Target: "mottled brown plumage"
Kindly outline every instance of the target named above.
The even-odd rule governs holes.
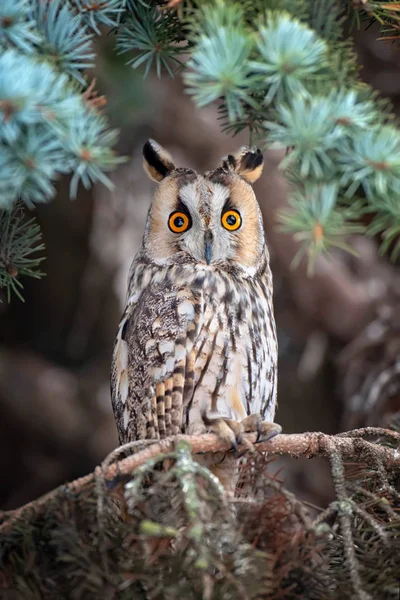
[[[202,176],[189,169],[176,168],[170,155],[152,140],[144,146],[144,166],[149,175],[159,183],[148,216],[142,247],[134,259],[130,270],[126,308],[120,323],[114,350],[111,383],[113,407],[121,443],[138,439],[157,439],[180,433],[197,434],[210,430],[231,441],[234,447],[242,431],[258,429],[260,434],[272,435],[280,430],[272,423],[276,406],[277,370],[277,344],[272,302],[272,281],[260,210],[251,185],[261,175],[263,160],[261,152],[244,148],[236,155],[225,158],[217,169]]]

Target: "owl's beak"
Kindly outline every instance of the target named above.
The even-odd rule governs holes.
[[[212,257],[212,249],[213,235],[210,231],[206,231],[204,239],[204,255],[206,262],[208,265],[211,263]]]

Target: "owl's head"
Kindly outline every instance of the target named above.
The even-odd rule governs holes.
[[[143,149],[144,167],[149,176],[158,184],[149,213],[143,244],[147,257],[159,264],[185,263],[189,262],[225,268],[232,266],[240,267],[249,274],[255,273],[264,255],[265,245],[261,213],[252,186],[261,174],[263,167],[263,156],[260,150],[242,147],[237,154],[225,157],[216,169],[201,175],[190,169],[176,167],[170,154],[153,140],[148,140]]]

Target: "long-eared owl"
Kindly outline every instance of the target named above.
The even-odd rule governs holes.
[[[261,214],[252,186],[263,170],[263,154],[245,146],[235,155],[228,155],[216,169],[201,175],[190,169],[176,167],[170,155],[152,139],[143,148],[145,170],[158,184],[148,216],[141,248],[133,260],[129,275],[126,307],[120,323],[114,348],[111,381],[113,408],[121,443],[139,439],[157,439],[180,433],[197,434],[212,431],[236,445],[243,431],[258,431],[259,436],[270,436],[279,431],[279,426],[273,424],[277,390],[277,341],[272,301],[272,279]]]

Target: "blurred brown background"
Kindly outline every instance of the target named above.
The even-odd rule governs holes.
[[[47,248],[46,278],[41,281],[25,280],[25,304],[14,298],[9,306],[4,297],[0,309],[0,509],[16,507],[69,480],[88,473],[118,444],[110,403],[109,369],[114,337],[124,302],[127,272],[134,254],[140,245],[146,214],[154,187],[142,170],[141,147],[149,136],[168,148],[177,164],[204,170],[214,167],[222,156],[249,141],[245,133],[233,139],[221,133],[215,106],[199,112],[184,94],[180,80],[150,78],[146,81],[114,55],[110,39],[98,49],[97,86],[108,98],[107,112],[112,124],[122,130],[118,150],[130,160],[111,175],[116,187],[113,194],[98,185],[88,192],[82,189],[76,202],[68,200],[68,180],[60,181],[56,200],[36,210]],[[400,410],[398,350],[400,346],[400,279],[398,267],[377,255],[377,241],[356,236],[351,242],[358,251],[358,258],[339,252],[318,261],[314,278],[307,277],[304,263],[295,271],[289,268],[298,248],[292,238],[277,232],[274,213],[286,203],[286,184],[277,169],[280,153],[267,152],[264,175],[255,188],[263,211],[272,258],[275,286],[275,308],[279,339],[279,409],[276,419],[288,433],[315,430],[331,433],[367,424],[387,424],[396,419]],[[377,32],[372,30],[355,35],[364,79],[393,99],[396,110],[400,99],[399,52],[398,47],[375,41]],[[302,497],[321,505],[330,500],[329,476],[321,460],[310,469],[307,462],[287,461],[284,478]]]

